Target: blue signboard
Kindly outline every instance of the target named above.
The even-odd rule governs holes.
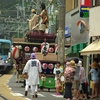
[[[65,29],[65,37],[69,37],[71,33],[71,31],[70,26],[66,26]]]

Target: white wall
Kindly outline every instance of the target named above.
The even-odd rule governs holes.
[[[89,36],[100,36],[100,6],[96,6],[98,7],[91,8],[89,12],[90,17],[89,18],[89,28],[90,26],[89,32]]]
[[[80,18],[80,14],[78,13],[73,16],[70,15],[72,14],[77,11],[78,11],[78,7],[77,9],[75,9],[67,13],[66,12],[65,19],[65,26],[69,26],[70,24],[71,28],[71,45],[77,44],[80,43],[84,43],[88,41],[88,33],[84,34],[80,34],[79,30],[76,24],[79,20],[84,20],[87,24],[87,26],[89,22],[88,18]]]

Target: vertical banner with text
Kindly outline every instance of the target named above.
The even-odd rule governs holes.
[[[91,5],[91,0],[80,0],[80,17],[86,18],[89,17],[89,9]]]

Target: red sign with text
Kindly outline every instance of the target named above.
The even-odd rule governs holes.
[[[90,7],[91,3],[91,0],[80,0],[80,5],[82,6],[86,6]]]

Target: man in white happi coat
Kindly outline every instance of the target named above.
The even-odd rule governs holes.
[[[25,74],[27,79],[27,83],[25,83],[31,86],[32,98],[34,98],[36,94],[35,92],[35,88],[36,90],[38,83],[39,85],[39,76],[42,71],[41,64],[39,60],[37,59],[36,58],[36,54],[34,53],[32,53],[30,59],[31,57],[30,61],[29,59],[25,66],[23,72],[23,74]]]

